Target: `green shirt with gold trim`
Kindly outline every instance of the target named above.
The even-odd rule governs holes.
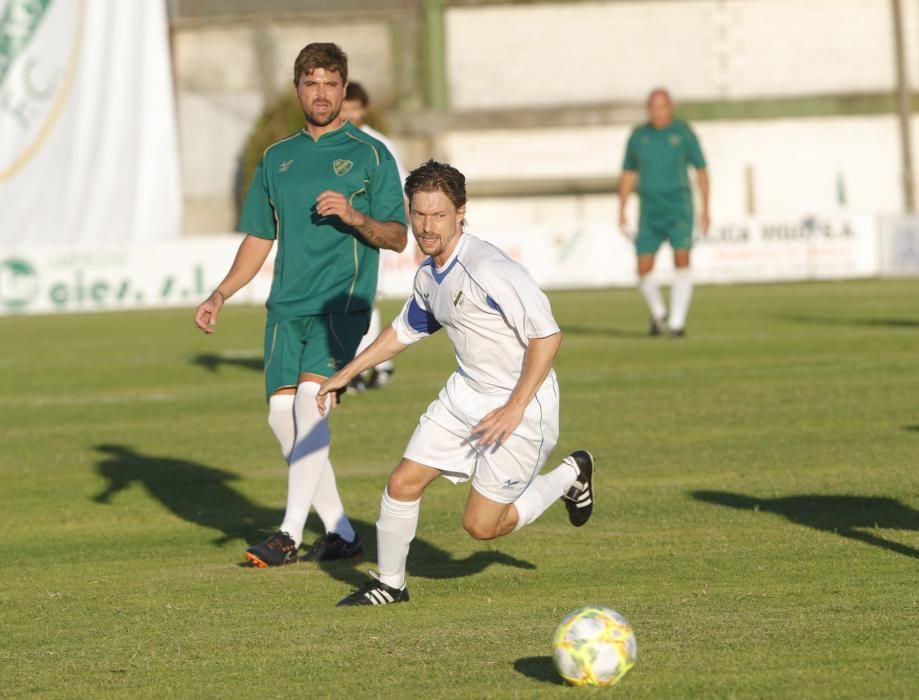
[[[697,169],[706,168],[706,163],[699,142],[692,130],[685,121],[675,120],[662,129],[655,128],[648,122],[636,128],[629,138],[622,169],[639,173],[638,190],[639,194],[674,193],[681,190],[690,191],[690,186],[687,169],[690,165]]]
[[[324,190],[343,193],[356,210],[379,221],[406,223],[402,186],[394,159],[383,144],[346,122],[342,126],[314,140],[304,129],[266,149],[258,165],[241,213],[240,230],[250,235],[278,241],[272,287],[266,306],[273,318],[284,319],[323,314],[355,312],[371,308],[376,293],[379,250],[365,241],[358,232],[335,216],[322,217],[316,213],[316,198]]]

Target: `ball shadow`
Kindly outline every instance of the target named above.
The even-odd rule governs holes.
[[[538,681],[555,685],[565,686],[566,684],[556,670],[551,656],[532,656],[518,659],[514,662],[513,666],[515,671],[527,677]]]

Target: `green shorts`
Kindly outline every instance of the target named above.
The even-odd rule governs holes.
[[[691,250],[694,224],[693,205],[691,191],[678,191],[670,193],[641,194],[639,226],[635,243],[637,255],[654,255],[664,242],[669,242],[674,250]]]
[[[282,388],[292,388],[298,386],[300,373],[311,373],[326,377],[330,376],[340,369],[352,359],[361,340],[368,329],[371,313],[370,309],[346,314],[330,314],[306,316],[284,320],[275,319],[269,314],[266,326],[264,345],[264,365],[266,392],[269,397]]]

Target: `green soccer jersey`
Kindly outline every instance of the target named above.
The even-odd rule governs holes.
[[[688,124],[679,120],[675,120],[665,128],[657,129],[647,123],[635,128],[629,139],[622,168],[629,171],[637,171],[639,176],[638,187],[639,194],[649,194],[671,192],[690,189],[687,167],[691,165],[698,169],[706,168],[706,164],[698,140]]]
[[[371,308],[376,292],[379,251],[336,216],[322,217],[316,213],[316,198],[322,191],[331,190],[344,194],[356,210],[379,221],[396,221],[405,225],[403,193],[394,158],[380,142],[347,123],[315,140],[304,129],[266,149],[256,171],[242,210],[240,230],[255,237],[278,240],[272,287],[266,306],[275,319],[354,312]]]

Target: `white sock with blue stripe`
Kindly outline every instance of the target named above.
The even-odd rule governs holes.
[[[568,457],[555,469],[545,474],[536,477],[514,503],[518,516],[518,521],[514,529],[516,531],[536,520],[539,516],[562,496],[576,481],[579,471],[572,458]]]

